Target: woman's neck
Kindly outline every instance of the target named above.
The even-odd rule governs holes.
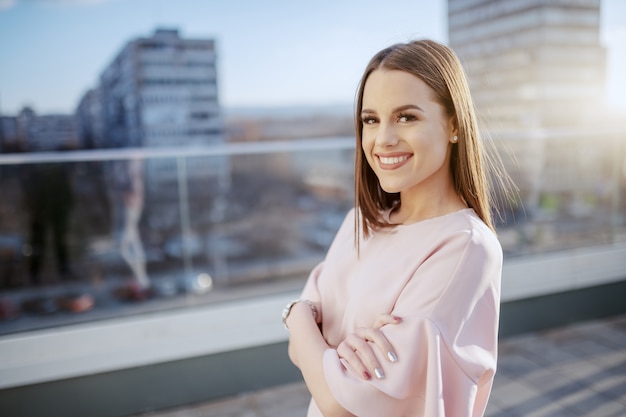
[[[419,221],[440,216],[466,208],[467,206],[462,199],[454,190],[452,186],[445,188],[444,192],[439,191],[432,193],[401,193],[399,205],[391,211],[389,218],[392,223],[401,224],[408,224],[415,223]]]

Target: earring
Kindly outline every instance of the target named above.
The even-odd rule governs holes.
[[[458,136],[455,135],[451,140],[452,143],[457,143],[458,141]]]

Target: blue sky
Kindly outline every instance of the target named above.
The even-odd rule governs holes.
[[[151,35],[156,27],[178,28],[184,37],[197,38],[211,37],[217,39],[220,102],[227,107],[351,104],[362,69],[372,54],[391,43],[424,37],[447,42],[446,0],[396,0],[384,3],[379,0],[318,0],[314,1],[278,0],[0,0],[0,112],[14,115],[25,105],[30,105],[40,114],[73,112],[82,94],[95,85],[101,72],[127,41],[135,37]],[[602,42],[608,49],[607,95],[610,102],[626,108],[626,77],[618,74],[626,74],[626,0],[602,0]]]

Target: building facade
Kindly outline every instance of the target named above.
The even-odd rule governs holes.
[[[2,152],[43,152],[73,149],[78,148],[78,140],[76,120],[73,115],[52,114],[44,115],[38,115],[32,108],[24,107],[17,116],[0,116],[0,139]]]
[[[216,64],[217,60],[216,45],[213,39],[190,39],[181,37],[178,31],[173,29],[157,29],[151,36],[134,39],[128,42],[101,74],[98,92],[101,108],[103,143],[108,148],[156,148],[178,150],[185,148],[205,149],[225,143],[223,120],[219,102]],[[206,236],[216,223],[211,215],[222,207],[229,191],[231,180],[230,156],[226,155],[199,157],[169,157],[167,152],[162,156],[146,160],[136,178],[145,187],[143,219],[144,235],[160,236],[169,242],[189,242],[191,230],[181,230],[181,201],[188,205],[189,212],[199,213],[195,221],[185,227],[194,229],[194,234]],[[113,163],[108,168],[106,176],[112,184],[112,190],[125,189],[124,173],[119,171],[124,164]],[[117,212],[124,213],[124,207],[118,207]]]
[[[597,184],[580,184],[589,176],[580,170],[599,168],[606,164],[606,155],[598,155],[598,138],[578,134],[582,130],[592,130],[599,125],[604,127],[603,119],[606,113],[604,97],[606,54],[600,43],[600,0],[448,0],[449,44],[459,56],[466,70],[482,129],[491,135],[508,171],[520,189],[522,202],[531,214],[540,205],[543,193],[570,194],[582,186],[597,187]],[[583,161],[584,155],[593,156],[593,162]]]
[[[560,127],[594,121],[603,103],[606,53],[600,42],[600,0],[449,0],[448,12],[450,45],[461,58],[467,71],[477,107],[490,127],[497,130]]]
[[[218,96],[216,61],[216,45],[213,39],[183,39],[175,29],[157,29],[152,36],[134,39],[128,42],[101,74],[98,92],[102,121],[102,142],[106,148],[160,148],[205,147],[224,143],[225,137],[222,117]],[[230,167],[228,157],[222,156],[213,158],[187,158],[181,168],[181,161],[171,158],[162,158],[150,161],[145,165],[147,190],[160,197],[176,192],[182,174],[191,181],[189,188],[199,188],[210,195],[222,195],[230,183]],[[156,217],[166,218],[156,204],[151,204],[151,210]],[[91,128],[98,136],[98,129]],[[92,106],[87,99],[86,106]]]
[[[182,39],[177,30],[157,29],[152,37],[135,39],[127,43],[110,65],[103,72],[100,80],[105,134],[108,147],[154,147],[216,144],[223,142],[223,129],[217,91],[216,58],[215,44],[212,39]]]

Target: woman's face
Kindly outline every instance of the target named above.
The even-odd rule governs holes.
[[[378,177],[382,189],[389,193],[409,193],[421,190],[430,190],[435,192],[451,182],[449,170],[449,151],[451,139],[456,133],[449,118],[445,115],[443,107],[435,101],[433,90],[419,78],[407,72],[396,70],[377,69],[370,74],[364,86],[361,117],[362,121],[362,149],[370,166]]]

